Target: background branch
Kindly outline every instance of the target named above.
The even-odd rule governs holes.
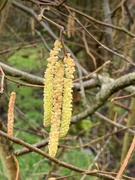
[[[106,171],[104,175],[103,172],[97,171],[90,171],[84,170],[80,168],[78,168],[74,166],[68,164],[64,162],[50,156],[41,150],[17,138],[9,136],[5,133],[2,131],[0,131],[0,135],[4,137],[9,139],[9,140],[13,142],[21,145],[24,146],[32,151],[33,151],[39,154],[55,163],[59,165],[77,172],[82,173],[93,176],[102,177],[110,179],[114,179],[116,178],[112,176],[108,174],[107,173]]]

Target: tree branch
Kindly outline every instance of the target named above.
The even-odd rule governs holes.
[[[91,115],[104,104],[107,99],[113,94],[119,90],[120,90],[126,87],[134,84],[135,82],[135,73],[132,73],[125,75],[106,85],[104,85],[104,86],[97,95],[95,102],[90,108],[86,110],[82,113],[80,113],[80,114],[73,117],[72,116],[72,121],[70,122],[75,123],[76,123],[76,122],[81,120]]]
[[[13,153],[17,156],[18,156],[26,154],[30,152],[31,152],[31,150],[27,148],[23,147],[25,148],[19,149],[21,150],[17,150]],[[41,148],[47,145],[48,143],[48,139],[49,138],[45,139],[40,142],[33,144],[32,146],[37,148]]]
[[[43,87],[43,78],[30,74],[20,70],[14,68],[5,64],[0,62],[0,65],[3,69],[5,73],[5,78],[6,76],[7,75],[15,77],[19,77],[21,81],[22,80],[25,81],[25,82],[37,85],[42,85],[37,87]],[[83,83],[84,88],[91,88],[96,86],[100,83],[99,82],[97,79],[93,79],[93,78],[84,82]],[[73,83],[74,87],[74,89],[78,89],[76,90],[80,89],[80,83]],[[20,81],[15,81],[15,82],[20,84],[21,85],[26,85],[26,86],[28,85]]]
[[[122,27],[123,28],[114,25],[103,22],[96,19],[80,11],[69,6],[66,5],[64,6],[71,10],[83,16],[93,22],[99,24],[103,26],[109,27],[116,30],[123,32],[127,34],[131,37],[134,38],[135,36],[135,34],[133,34],[129,31]]]
[[[57,164],[60,166],[67,168],[80,173],[89,175],[99,177],[111,179],[115,180],[115,177],[114,177],[110,175],[111,173],[100,171],[88,171],[74,166],[66,163],[50,156],[41,150],[17,138],[13,137],[12,137],[8,135],[2,131],[0,131],[0,135],[4,137],[9,139],[9,140],[13,142],[21,145],[27,148],[32,151],[37,153],[48,159]],[[113,173],[111,174],[115,174],[117,173]]]
[[[24,81],[34,84],[43,85],[43,78],[38,77],[34,75],[24,72],[20,70],[18,70],[9,66],[5,64],[0,62],[0,65],[3,69],[5,74],[8,75],[15,77],[19,77],[21,81],[22,80],[26,80]]]

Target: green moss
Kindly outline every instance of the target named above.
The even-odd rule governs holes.
[[[38,60],[40,56],[40,51],[38,49],[34,48],[29,48],[27,49],[21,49],[17,51],[15,51],[17,52],[12,55],[14,56],[11,56],[8,60],[8,64],[10,64],[10,65],[15,67],[16,68],[20,69],[21,70],[25,70],[23,71],[27,70],[27,72],[29,71],[36,70],[36,69],[41,67],[40,61],[38,61]]]

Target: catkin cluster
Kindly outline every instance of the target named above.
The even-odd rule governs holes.
[[[59,59],[58,55],[62,47],[60,41],[56,40],[54,44],[54,47],[52,51],[51,49],[50,56],[48,59],[48,65],[45,73],[44,80],[44,127],[51,126],[49,141],[49,146],[48,144],[49,150],[49,155],[53,157],[56,155],[58,146],[59,140],[60,137],[64,137],[67,133],[69,128],[72,110],[72,88],[73,74],[75,70],[75,66],[74,61],[70,56],[70,54],[65,55],[64,59]]]

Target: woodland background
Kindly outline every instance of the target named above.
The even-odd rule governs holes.
[[[135,89],[134,85],[135,81],[135,75],[134,71],[135,67],[135,0],[72,0],[74,1],[66,0],[8,0],[0,1],[0,40],[1,92],[2,90],[3,70],[5,75],[4,80],[4,91],[0,95],[0,152],[3,146],[9,148],[9,152],[13,151],[18,161],[20,170],[19,175],[22,179],[33,180],[49,179],[51,177],[58,179],[76,179],[87,180],[111,179],[115,178],[129,149],[135,133]],[[70,52],[76,63],[76,69],[74,81],[73,104],[73,114],[70,129],[68,135],[60,141],[58,153],[56,159],[47,157],[48,150],[47,148],[49,128],[43,128],[43,78],[47,63],[46,59],[49,57],[49,52],[53,47],[54,42],[61,34],[67,51]],[[7,139],[6,135],[2,135],[7,123],[7,115],[9,98],[12,91],[16,91],[17,95],[15,105],[15,114],[14,137]],[[135,156],[133,152],[131,159],[127,161],[126,168],[123,173],[123,179],[135,179]],[[4,167],[0,160],[0,179],[7,179]],[[34,152],[30,152],[21,141],[36,145],[32,148]],[[42,150],[45,154],[39,153],[34,148],[36,147]],[[39,18],[43,11],[43,16],[41,22]],[[133,149],[135,145],[132,144]]]

